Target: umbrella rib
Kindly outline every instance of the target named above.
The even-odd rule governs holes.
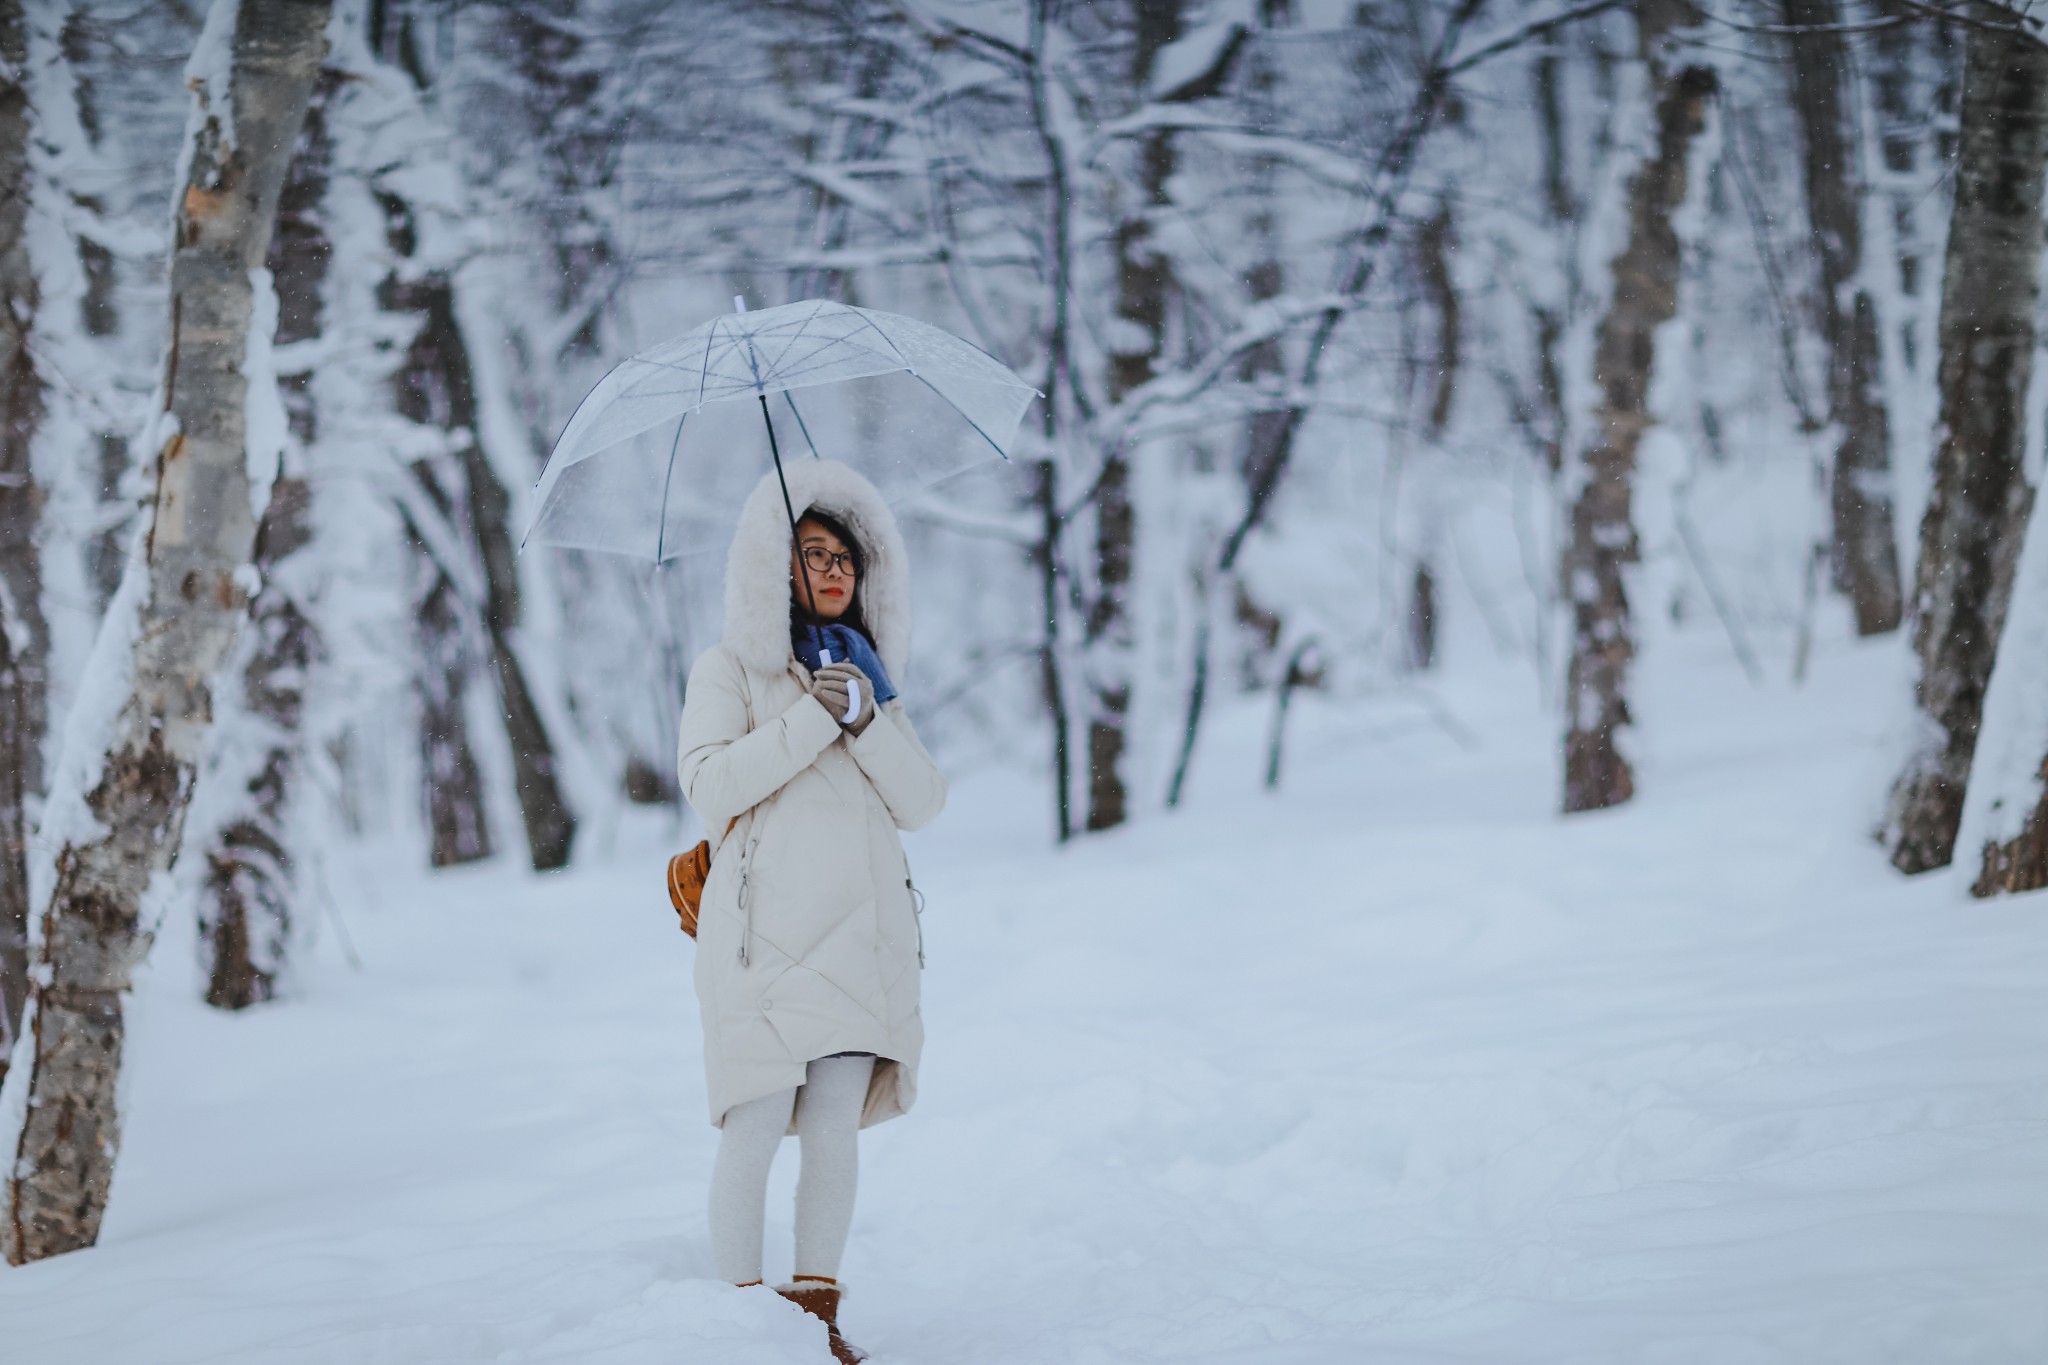
[[[867,316],[864,310],[849,307],[849,311],[859,318],[863,326],[873,331],[888,345],[890,349],[903,364],[904,369],[915,375],[916,371],[914,366],[903,354],[892,338]]]
[[[702,408],[704,401],[704,387],[708,376],[712,346],[715,341],[719,324],[723,321],[722,317],[713,319],[708,330],[702,367],[700,371],[697,407]]]
[[[771,366],[771,373],[782,373],[782,361],[792,346],[803,337],[810,326],[818,317],[824,308],[822,303],[795,325],[795,329],[783,343],[775,361]]]
[[[844,337],[818,337],[816,346],[799,360],[788,360],[789,352],[804,336],[810,322],[816,318],[814,313],[813,318],[804,320],[783,344],[770,372],[783,377],[799,376],[812,369],[829,367],[832,362],[807,363],[845,343]]]
[[[663,561],[665,549],[666,518],[669,495],[684,426],[687,419],[687,411],[677,422],[677,429],[667,467],[658,514],[658,528],[655,564],[659,567]]]
[[[795,403],[791,391],[785,388],[782,392],[786,402],[790,408],[809,447],[815,460],[822,458]]]
[[[601,379],[580,401],[563,429],[564,436],[574,425],[577,417],[596,395],[603,386],[605,380]],[[549,462],[545,463],[540,477],[536,479],[534,486],[536,490],[545,479],[548,465],[552,463],[553,450],[551,451]],[[559,449],[560,441],[559,436],[555,448]],[[522,538],[522,549],[525,542]]]
[[[1007,453],[977,422],[941,391],[914,370],[909,370],[911,376],[924,384],[952,408],[982,439],[988,443],[1006,463],[1010,458]]]

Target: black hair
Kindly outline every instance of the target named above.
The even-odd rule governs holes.
[[[798,521],[810,520],[831,534],[846,546],[852,557],[855,577],[852,604],[835,622],[853,627],[873,645],[875,636],[866,621],[863,607],[866,579],[866,554],[861,542],[840,518],[814,507],[808,508],[799,515]],[[803,587],[793,582],[791,598],[791,634],[794,643],[805,627],[823,622],[811,613]]]

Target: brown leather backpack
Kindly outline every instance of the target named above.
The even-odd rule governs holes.
[[[701,841],[691,849],[673,856],[668,862],[667,883],[671,901],[678,914],[682,931],[695,939],[697,933],[699,913],[704,884],[709,874],[711,859],[709,841]]]
[[[704,887],[711,869],[711,851],[707,840],[669,859],[667,870],[667,883],[671,902],[678,914],[682,931],[694,939],[697,935],[700,906]],[[736,817],[728,826],[726,834],[729,838],[738,821]]]

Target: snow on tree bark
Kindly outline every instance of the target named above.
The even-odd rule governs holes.
[[[42,793],[50,633],[43,610],[38,528],[41,499],[31,464],[31,445],[42,415],[42,392],[30,348],[30,335],[40,300],[25,230],[30,191],[29,152],[33,115],[25,79],[27,36],[20,0],[0,2],[0,212],[0,1079],[5,1076],[28,995],[28,847],[30,802]]]
[[[1133,595],[1139,529],[1130,452],[1120,442],[1105,453],[1094,491],[1093,595],[1086,620],[1088,802],[1084,826],[1094,832],[1121,825],[1128,816],[1129,778],[1125,769],[1136,668],[1137,636]],[[1137,142],[1135,174],[1119,189],[1127,196],[1113,234],[1116,292],[1108,349],[1106,397],[1113,404],[1154,377],[1165,350],[1169,301],[1175,287],[1173,264],[1155,239],[1155,217],[1172,204],[1166,188],[1177,162],[1171,132],[1157,129]],[[1132,46],[1129,79],[1134,100],[1145,98],[1159,52],[1181,35],[1183,0],[1132,0]]]
[[[295,785],[304,762],[303,718],[308,675],[323,651],[319,630],[292,583],[309,566],[287,562],[313,542],[312,486],[303,478],[278,478],[258,533],[255,562],[265,585],[250,606],[248,661],[241,674],[241,698],[229,714],[245,731],[236,746],[253,750],[253,764],[235,764],[225,776],[237,789],[236,809],[208,842],[200,903],[200,930],[210,955],[206,1003],[237,1010],[274,997],[287,959],[294,917],[296,859],[292,845],[290,817]]]
[[[1852,75],[1838,0],[1783,0],[1783,22],[1800,30],[1789,37],[1792,96],[1803,133],[1803,168],[1812,245],[1818,262],[1818,327],[1828,351],[1829,409],[1838,434],[1830,485],[1832,521],[1831,564],[1835,587],[1851,599],[1860,636],[1887,633],[1899,625],[1903,609],[1893,509],[1889,422],[1883,391],[1876,301],[1862,280],[1864,178],[1859,174]]]
[[[10,1076],[7,1091],[26,1095],[4,1111],[22,1115],[0,1226],[6,1256],[17,1265],[94,1244],[105,1209],[120,1138],[117,1084],[124,1042],[123,1000],[152,936],[140,904],[149,879],[172,863],[211,715],[213,678],[240,627],[256,527],[245,444],[245,359],[255,303],[253,272],[263,264],[287,163],[325,50],[327,0],[272,0],[244,6],[220,0],[191,70],[196,103],[175,220],[164,404],[176,427],[159,452],[154,518],[144,557],[134,562],[133,618],[111,613],[105,629],[132,630],[129,687],[105,741],[97,784],[83,797],[87,818],[64,832],[51,901],[41,920],[26,1079]]]
[[[2036,338],[2035,311],[2040,285],[2044,169],[2048,169],[2048,46],[2011,29],[1973,25],[1967,39],[1959,153],[1938,331],[1939,432],[1932,492],[1921,525],[1913,639],[1920,670],[1914,700],[1921,733],[1894,786],[1884,832],[1894,866],[1909,874],[1947,865],[1953,856],[1990,675],[1997,654],[2033,492],[2024,474],[2026,399]]]
[[[238,685],[223,707],[222,721],[238,733],[224,736],[203,780],[226,788],[206,834],[204,879],[199,888],[200,935],[210,959],[205,1001],[219,1008],[241,1009],[274,997],[287,962],[294,921],[296,858],[291,815],[307,741],[302,729],[310,674],[324,648],[308,599],[319,570],[306,552],[314,540],[313,486],[305,477],[279,477],[258,530],[255,561],[262,585],[251,603]],[[322,336],[322,287],[332,252],[321,217],[333,153],[324,115],[341,77],[329,69],[316,85],[283,186],[268,261],[279,303],[274,343],[288,346]],[[297,417],[301,441],[310,440],[317,423],[309,392]]]
[[[1978,871],[1971,891],[1977,898],[2048,888],[2048,690],[2041,685],[2048,672],[2048,517],[2030,517],[2015,573],[2010,609],[1985,698],[1979,745],[1972,764],[1958,842],[1965,851],[1975,849]]]
[[[1570,813],[1624,804],[1633,794],[1633,770],[1617,742],[1617,732],[1630,722],[1626,675],[1635,650],[1624,572],[1639,556],[1632,504],[1636,451],[1652,420],[1647,401],[1656,358],[1656,332],[1676,314],[1682,250],[1672,221],[1689,188],[1688,155],[1716,89],[1716,75],[1702,66],[1671,70],[1661,49],[1666,35],[1693,13],[1684,0],[1638,0],[1639,53],[1649,67],[1651,100],[1655,113],[1653,149],[1628,185],[1626,246],[1612,262],[1613,296],[1595,334],[1594,377],[1600,401],[1594,416],[1596,444],[1582,454],[1581,486],[1572,509],[1562,574],[1575,618],[1568,678],[1563,810]]]

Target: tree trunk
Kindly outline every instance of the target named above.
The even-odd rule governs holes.
[[[487,857],[492,845],[479,769],[469,737],[465,699],[480,647],[495,681],[513,769],[514,788],[534,870],[555,870],[569,861],[576,825],[559,778],[557,757],[519,651],[520,595],[516,551],[509,528],[510,499],[483,446],[475,369],[461,325],[449,257],[423,249],[420,222],[400,192],[381,190],[391,248],[411,263],[393,271],[379,286],[378,304],[389,313],[410,315],[415,329],[391,386],[398,416],[446,435],[441,453],[415,462],[412,468],[427,496],[403,509],[425,577],[417,616],[422,767],[435,867]],[[527,90],[554,188],[545,211],[558,269],[562,309],[602,309],[590,291],[614,260],[604,226],[589,222],[590,180],[607,174],[620,131],[604,122],[603,76],[578,27],[574,3],[553,2],[506,9],[503,34]],[[371,10],[372,51],[403,69],[405,82],[424,100],[429,75],[410,16],[395,5],[376,0]],[[592,310],[571,345],[595,345],[599,315]],[[430,514],[450,534],[430,534],[418,521]],[[462,565],[440,562],[442,554],[461,556]]]
[[[1121,447],[1107,452],[1095,492],[1094,594],[1086,627],[1089,780],[1086,828],[1093,832],[1121,825],[1128,816],[1129,779],[1125,767],[1135,674],[1136,628],[1130,598],[1133,587],[1138,527],[1129,453]],[[1161,130],[1139,139],[1132,197],[1114,231],[1117,287],[1106,391],[1110,404],[1154,377],[1165,348],[1168,301],[1174,287],[1172,264],[1154,242],[1153,217],[1171,202],[1165,190],[1177,160],[1171,134]],[[1132,0],[1135,37],[1130,71],[1133,102],[1146,99],[1158,53],[1181,35],[1183,0]]]
[[[205,780],[230,784],[236,790],[207,839],[199,908],[200,937],[210,957],[205,1001],[218,1008],[241,1009],[275,997],[287,961],[293,928],[296,860],[291,839],[291,808],[307,741],[302,729],[308,675],[324,649],[306,597],[319,573],[309,550],[314,536],[312,485],[303,477],[279,477],[258,530],[255,561],[262,583],[251,605],[239,690],[225,714],[244,734],[220,751]],[[274,342],[280,346],[322,336],[322,289],[332,252],[322,217],[332,153],[325,112],[341,78],[330,69],[317,83],[280,196],[268,261],[279,303]],[[305,390],[292,415],[301,443],[312,440],[318,427],[308,385],[280,376],[285,387]]]
[[[1882,321],[1892,331],[1900,366],[1907,375],[1924,374],[1934,320],[1925,304],[1934,278],[1927,256],[1945,233],[1949,213],[1947,164],[1952,160],[1960,81],[1960,38],[1949,24],[1923,22],[1928,16],[1910,0],[1868,0],[1872,14],[1892,23],[1870,34],[1869,83],[1874,116],[1876,158],[1890,183],[1886,206],[1893,228],[1897,296],[1891,307],[1898,314]],[[1919,429],[1901,413],[1901,429]],[[1892,407],[1912,412],[1895,398]]]
[[[27,37],[20,0],[0,0],[0,57],[8,74],[0,79],[0,1080],[4,1080],[28,995],[28,845],[30,805],[43,789],[42,745],[47,725],[47,678],[50,638],[44,613],[37,531],[41,498],[31,466],[31,446],[42,415],[42,392],[30,351],[30,332],[38,306],[38,290],[25,232],[30,186],[28,155],[33,116],[26,87]]]
[[[1631,505],[1637,448],[1652,419],[1646,402],[1655,364],[1656,332],[1676,313],[1681,263],[1680,242],[1671,220],[1687,194],[1689,153],[1716,88],[1715,74],[1705,66],[1668,71],[1660,49],[1664,36],[1693,13],[1684,0],[1638,0],[1637,13],[1641,57],[1649,67],[1656,145],[1627,187],[1628,237],[1621,254],[1613,259],[1613,297],[1595,335],[1595,379],[1599,397],[1593,446],[1582,454],[1582,485],[1573,508],[1562,577],[1574,611],[1574,633],[1568,679],[1563,809],[1570,813],[1626,803],[1633,794],[1633,770],[1617,744],[1617,732],[1630,722],[1626,683],[1635,645],[1623,571],[1639,555]]]
[[[1977,875],[1971,893],[1979,898],[2048,888],[2048,689],[2041,685],[2048,672],[2048,518],[2029,518],[2015,573],[2008,618],[1986,693],[1978,750],[1972,764],[1958,841],[1965,850],[1976,849]]]
[[[420,462],[437,468],[422,480],[438,490],[451,527],[462,530],[481,567],[485,601],[466,605],[480,621],[500,699],[514,768],[515,787],[534,869],[549,870],[567,865],[576,825],[560,786],[554,750],[514,644],[520,608],[515,550],[508,529],[509,499],[479,444],[473,369],[456,315],[452,282],[443,275],[432,274],[412,283],[386,282],[385,307],[418,315],[420,323],[404,364],[394,378],[398,412],[406,419],[451,433],[452,457]],[[461,629],[465,605],[452,579],[443,571],[434,586],[433,630]],[[461,736],[459,685],[428,709],[435,727],[453,727],[448,733]],[[446,775],[473,782],[474,759],[455,755],[455,766],[444,771],[429,765],[429,782]],[[473,812],[479,857],[489,849],[480,807]],[[460,832],[470,826],[465,815],[447,827],[458,836],[448,847],[452,853],[463,846]],[[440,668],[452,682],[455,654],[444,651]],[[438,866],[442,826],[435,821]]]
[[[240,1009],[273,998],[286,963],[293,921],[295,861],[290,840],[289,811],[304,752],[302,725],[307,675],[323,650],[318,628],[291,588],[303,567],[286,563],[312,542],[311,487],[304,478],[279,478],[258,533],[255,561],[265,584],[250,607],[251,644],[235,720],[262,736],[249,767],[229,776],[241,787],[236,811],[207,843],[205,880],[200,891],[200,927],[211,957],[206,1002],[219,1008]]]
[[[1408,667],[1413,671],[1428,671],[1437,663],[1438,610],[1436,581],[1426,560],[1416,564],[1411,584],[1406,636]]]
[[[430,865],[438,869],[489,858],[493,843],[481,772],[469,734],[468,691],[476,671],[469,617],[454,579],[428,548],[430,542],[409,511],[405,514],[421,586],[416,592],[415,634],[418,656],[415,686],[417,696],[422,792],[428,826]],[[413,471],[427,489],[427,499],[444,518],[453,512],[454,500],[437,484],[431,462],[421,461]]]
[[[1073,837],[1071,728],[1064,675],[1061,666],[1060,592],[1062,581],[1059,548],[1062,525],[1058,507],[1058,470],[1056,461],[1049,457],[1036,462],[1035,509],[1039,517],[1040,536],[1030,553],[1038,579],[1042,624],[1038,654],[1040,687],[1051,719],[1055,837],[1063,845]],[[1045,422],[1049,444],[1053,428],[1052,401],[1047,401]]]
[[[1572,268],[1571,242],[1578,213],[1577,201],[1570,180],[1563,92],[1564,72],[1561,57],[1548,51],[1534,63],[1534,87],[1543,151],[1543,204],[1551,236],[1562,245],[1564,289],[1555,298],[1531,303],[1535,370],[1533,392],[1518,404],[1518,419],[1538,449],[1545,469],[1553,478],[1562,472],[1567,421],[1563,364],[1561,360],[1565,329],[1562,319],[1579,287],[1578,272]],[[1538,630],[1539,640],[1547,637],[1548,631]]]
[[[1460,301],[1450,267],[1455,249],[1453,215],[1447,201],[1436,215],[1420,224],[1416,240],[1417,267],[1423,287],[1437,314],[1435,353],[1430,362],[1433,378],[1425,429],[1432,440],[1441,438],[1447,428],[1453,410],[1462,350],[1462,329]]]
[[[1883,394],[1876,302],[1861,281],[1863,178],[1857,171],[1857,133],[1848,56],[1838,0],[1783,0],[1784,23],[1804,30],[1789,37],[1792,98],[1802,126],[1804,183],[1819,275],[1818,322],[1829,355],[1828,378],[1829,409],[1838,437],[1831,479],[1832,538],[1831,559],[1834,585],[1852,601],[1859,635],[1885,634],[1899,626],[1902,604],[1892,497],[1888,415]]]
[[[255,301],[251,272],[264,263],[284,174],[325,49],[327,0],[273,0],[236,7],[228,91],[195,80],[197,106],[188,176],[177,205],[171,275],[171,325],[163,391],[177,427],[160,451],[152,528],[145,557],[134,564],[134,616],[118,610],[102,628],[133,639],[128,697],[106,733],[98,785],[84,798],[93,825],[66,833],[56,863],[57,883],[41,926],[27,1078],[10,1077],[3,1112],[22,1116],[0,1229],[9,1261],[24,1263],[94,1244],[104,1212],[120,1138],[117,1082],[122,1058],[124,997],[152,936],[140,918],[142,892],[153,875],[171,865],[211,716],[213,676],[232,645],[246,605],[241,573],[253,554],[256,528],[245,452],[246,344]]]
[[[2025,403],[2031,372],[2042,238],[2044,165],[2048,165],[2048,47],[2021,33],[1973,26],[1967,40],[1959,157],[1938,329],[1939,437],[1930,500],[1921,524],[1914,643],[1921,669],[1915,695],[1924,739],[1895,782],[1885,833],[1894,865],[1908,874],[1946,865],[1953,855],[1988,682],[1997,652],[2033,491],[2023,472]]]

